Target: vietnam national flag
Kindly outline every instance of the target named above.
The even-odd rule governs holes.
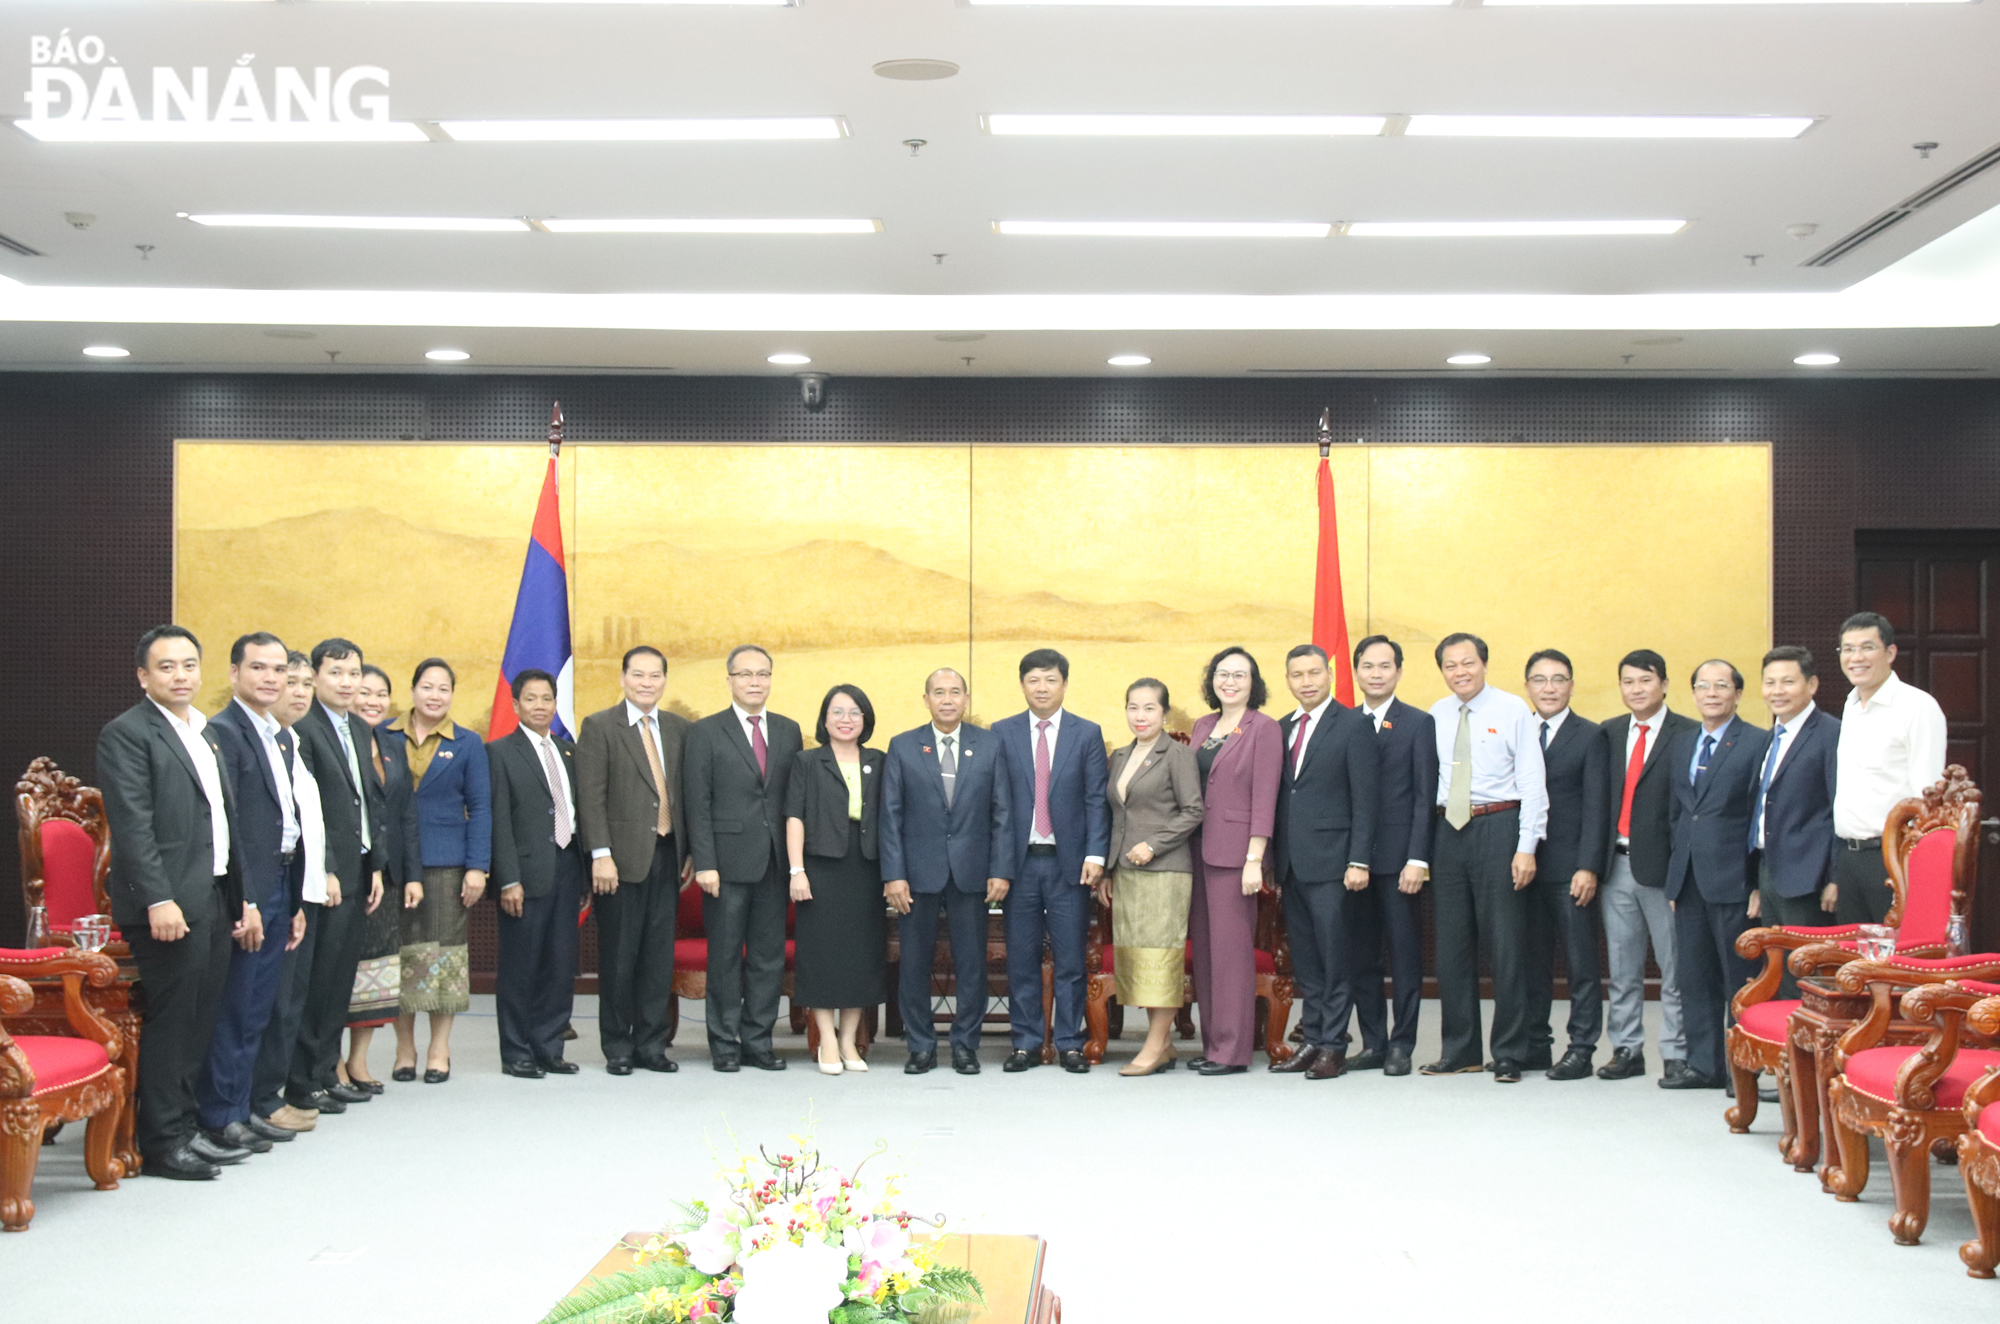
[[[1334,697],[1344,705],[1354,705],[1354,683],[1341,580],[1335,490],[1328,457],[1320,458],[1317,480],[1318,533],[1312,641],[1327,653],[1334,678]]]
[[[488,740],[498,739],[514,731],[518,724],[512,705],[511,679],[523,669],[542,669],[557,677],[557,710],[553,731],[572,740],[577,727],[574,714],[574,674],[566,570],[559,513],[557,464],[562,436],[563,420],[559,402],[552,407],[547,470],[534,519],[515,607],[496,687]]]

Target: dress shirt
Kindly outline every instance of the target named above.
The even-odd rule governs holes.
[[[754,752],[757,741],[751,718],[756,717],[756,725],[762,727],[767,749],[770,738],[770,721],[768,710],[753,715],[737,704],[732,702],[731,708],[746,739]]]
[[[155,706],[167,719],[192,760],[204,795],[210,805],[213,843],[213,873],[218,877],[227,873],[230,848],[229,827],[219,768],[214,750],[200,736],[208,721],[198,710],[190,708],[188,718],[184,721],[155,700]]]
[[[537,763],[542,770],[544,781],[548,780],[547,768],[551,759],[559,774],[550,788],[552,797],[564,805],[573,834],[577,823],[576,810],[567,775],[561,772],[564,764],[561,750],[550,737],[539,735],[523,724],[518,728],[526,736],[534,750]]]
[[[956,764],[962,765],[964,755],[963,742],[965,728],[962,723],[950,732],[944,732],[933,724],[931,728],[933,735],[933,748],[942,769],[944,758],[944,741],[948,739],[953,741],[953,752]]]
[[[1763,849],[1767,815],[1768,781],[1774,779],[1799,730],[1810,720],[1814,712],[1814,705],[1810,704],[1792,719],[1774,719],[1770,746],[1765,767],[1759,770],[1759,803],[1756,810],[1757,836],[1751,847],[1759,850]]]
[[[266,758],[269,762],[284,814],[284,820],[281,853],[290,855],[298,844],[299,828],[293,778],[278,743],[278,737],[284,727],[267,714],[261,715],[251,709],[239,697],[232,700],[241,708],[258,734]]]
[[[304,855],[302,900],[322,905],[327,901],[326,838],[318,784],[303,758],[295,758],[293,786],[300,817],[300,845]]]
[[[1038,718],[1031,709],[1027,714],[1031,761],[1030,766],[1030,779],[1031,789],[1033,781],[1032,760],[1036,742],[1044,733],[1039,730],[1040,721],[1047,720],[1050,724],[1046,734],[1051,766],[1051,777],[1052,781],[1059,735],[1065,711],[1060,708],[1047,719]],[[1030,827],[1030,843],[1036,845],[1054,845],[1056,839],[1052,836],[1043,836],[1033,830],[1033,807],[1031,799],[1028,816]],[[1086,856],[1086,862],[1102,866],[1104,862],[1103,856]]]
[[[1918,795],[1942,776],[1945,760],[1946,720],[1934,697],[1891,674],[1868,702],[1862,704],[1856,691],[1848,692],[1838,745],[1834,822],[1837,835],[1853,841],[1880,837],[1888,815],[1900,800]]]
[[[414,726],[414,711],[404,713],[388,724],[387,729],[403,733],[406,738],[406,758],[412,778],[413,788],[419,788],[433,760],[445,741],[458,739],[457,729],[448,716],[427,736],[420,741],[416,737]]]
[[[661,768],[662,776],[667,775],[664,766],[664,753],[661,741],[657,707],[651,712],[642,711],[627,698],[624,703],[628,725],[635,726],[645,723],[652,736],[654,747],[662,761]],[[608,846],[592,849],[591,856],[593,860],[610,856],[612,852]],[[577,820],[572,816],[573,825]]]
[[[1532,854],[1546,833],[1548,810],[1545,771],[1539,743],[1539,716],[1520,698],[1486,684],[1468,703],[1451,694],[1433,704],[1430,711],[1434,721],[1440,763],[1436,804],[1445,806],[1449,793],[1453,754],[1462,706],[1471,708],[1471,801],[1475,805],[1519,800],[1521,808],[1517,853]]]
[[[341,746],[356,795],[361,801],[360,828],[361,842],[364,855],[372,851],[372,838],[363,787],[358,750],[353,742],[347,712],[337,712],[321,702],[316,700],[334,728],[337,743]],[[420,780],[416,770],[415,742],[411,741],[410,759],[413,775]],[[406,730],[391,723],[391,729]]]
[[[1303,743],[1299,744],[1295,759],[1289,745],[1285,755],[1293,761],[1292,773],[1296,779],[1310,745],[1329,715],[1330,694],[1315,708],[1308,710],[1302,705],[1292,715],[1294,720],[1293,739],[1297,739],[1297,721],[1307,719]]]
[[[1667,706],[1663,704],[1651,717],[1641,718],[1634,714],[1628,726],[1627,741],[1620,767],[1620,792],[1622,801],[1622,793],[1624,769],[1629,768],[1633,750],[1641,737],[1640,728],[1642,724],[1647,728],[1643,736],[1647,742],[1644,757],[1645,763],[1649,764],[1657,750],[1662,728],[1668,712]],[[1629,846],[1629,839],[1622,835],[1617,837],[1617,843]],[[1621,808],[1614,806],[1613,818],[1615,827]]]
[[[1570,709],[1566,706],[1552,717],[1542,718],[1537,711],[1534,718],[1534,726],[1538,748],[1545,748],[1548,743],[1553,743],[1562,725],[1570,713]],[[1543,736],[1541,728],[1545,723],[1547,727],[1546,740]]]
[[[1371,722],[1376,733],[1380,734],[1387,709],[1396,701],[1393,693],[1383,699],[1379,707],[1370,707],[1364,702],[1360,708]],[[1428,871],[1428,862],[1413,857],[1406,861],[1406,866],[1414,866]]]
[[[1710,730],[1704,722],[1693,742],[1693,750],[1687,768],[1687,775],[1690,786],[1696,782],[1701,763],[1702,749],[1706,742],[1713,741],[1709,748],[1711,761],[1725,738],[1730,727],[1736,720],[1733,715],[1716,728]]]

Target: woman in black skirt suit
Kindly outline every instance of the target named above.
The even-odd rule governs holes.
[[[855,1043],[863,1009],[884,1001],[886,913],[878,862],[877,825],[884,754],[864,745],[874,729],[873,705],[858,687],[840,684],[825,695],[815,732],[818,747],[799,752],[788,783],[786,810],[791,899],[797,903],[794,1001],[811,1009],[819,1032],[819,1070],[828,1075],[867,1070]]]

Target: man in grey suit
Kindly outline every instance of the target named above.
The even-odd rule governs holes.
[[[666,687],[667,664],[661,651],[644,645],[628,650],[621,664],[622,701],[583,720],[576,749],[578,825],[589,856],[599,934],[600,1040],[609,1074],[629,1077],[636,1061],[650,1070],[673,1073],[679,1067],[665,1052],[669,1039],[676,910],[679,891],[693,876],[685,861],[686,825],[679,794],[682,751],[690,725],[685,718],[657,707]]]
[[[707,1027],[713,1070],[733,1073],[745,1062],[761,1070],[783,1070],[772,1043],[784,972],[786,918],[789,902],[784,806],[788,774],[803,742],[797,722],[766,710],[774,666],[768,652],[754,644],[733,648],[724,665],[733,700],[730,707],[694,723],[687,736],[682,771],[690,854],[696,884],[704,890],[703,917],[707,941]]]

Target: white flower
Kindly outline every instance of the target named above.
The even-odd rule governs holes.
[[[738,1229],[717,1215],[712,1213],[708,1222],[701,1227],[685,1235],[684,1242],[690,1264],[700,1272],[712,1276],[722,1274],[735,1262],[738,1248]]]
[[[742,1262],[743,1286],[734,1299],[733,1318],[741,1324],[805,1324],[809,1321],[824,1321],[832,1309],[842,1303],[849,1258],[841,1248],[814,1238],[801,1245],[785,1238],[746,1256]]]
[[[910,1240],[908,1231],[897,1220],[877,1218],[847,1229],[844,1238],[846,1247],[851,1253],[859,1255],[865,1263],[872,1262],[879,1263],[886,1272],[915,1277],[915,1266],[907,1257]]]

